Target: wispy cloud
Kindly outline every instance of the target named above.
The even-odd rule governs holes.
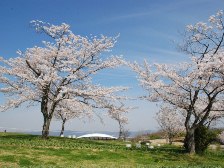
[[[121,20],[137,18],[144,17],[154,16],[155,17],[161,13],[167,13],[167,14],[171,11],[178,10],[189,7],[190,6],[194,5],[194,6],[201,3],[208,3],[213,1],[211,0],[200,0],[194,1],[196,0],[183,1],[175,0],[177,1],[167,2],[163,4],[156,4],[158,5],[153,4],[156,6],[151,5],[147,11],[136,12],[132,13],[127,13],[121,14],[105,19],[107,20],[102,20],[100,21],[107,22],[116,21]]]
[[[177,51],[170,50],[158,48],[155,48],[151,49],[151,51],[157,53],[165,55],[173,56],[177,57],[175,56],[179,56],[184,55],[184,54]]]
[[[120,15],[110,18],[110,21],[114,21],[119,20],[128,19],[132,18],[131,19],[133,18],[146,16],[150,16],[154,15],[156,11],[151,11],[147,12],[143,12],[137,13],[132,13],[128,14]]]

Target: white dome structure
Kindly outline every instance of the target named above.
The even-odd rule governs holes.
[[[88,134],[77,137],[78,138],[85,138],[99,140],[112,140],[117,139],[117,138],[110,135],[98,133],[91,133],[93,134]]]

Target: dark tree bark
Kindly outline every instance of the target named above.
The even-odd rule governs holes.
[[[64,130],[65,126],[64,128],[66,120],[67,119],[63,119],[62,122],[62,126],[60,134],[60,136],[64,134]]]
[[[118,120],[119,126],[119,135],[118,139],[122,139],[123,131],[123,127],[122,123]]]
[[[45,118],[44,116],[44,122],[42,132],[42,138],[47,139],[49,135],[49,130],[50,126],[51,118],[46,118],[48,117]]]
[[[49,135],[49,131],[51,120],[52,120],[54,111],[57,104],[57,102],[52,102],[51,107],[48,107],[48,94],[50,85],[48,85],[44,91],[45,94],[44,95],[42,98],[41,105],[41,111],[43,115],[44,121],[42,132],[42,138],[47,139]]]
[[[194,154],[195,152],[195,128],[190,128],[186,131],[186,135],[184,141],[184,146],[186,150],[189,154]]]

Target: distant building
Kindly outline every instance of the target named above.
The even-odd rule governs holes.
[[[97,133],[92,133],[94,134],[88,134],[77,137],[79,139],[80,138],[84,138],[98,140],[113,140],[117,139],[117,138],[110,135]]]

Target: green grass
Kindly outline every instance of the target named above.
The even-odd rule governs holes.
[[[124,142],[116,141],[97,141],[51,137],[47,140],[44,140],[39,136],[21,134],[7,133],[0,133],[0,167],[67,167],[120,167],[124,168],[135,167],[141,168],[160,167],[168,168],[175,167],[182,168],[186,167],[199,168],[213,168],[215,167],[220,168],[224,167],[224,151],[208,151],[203,155],[196,155],[192,156],[185,153],[181,147],[171,146],[164,146],[150,150],[145,147],[141,149],[131,148],[133,149],[126,149]]]

